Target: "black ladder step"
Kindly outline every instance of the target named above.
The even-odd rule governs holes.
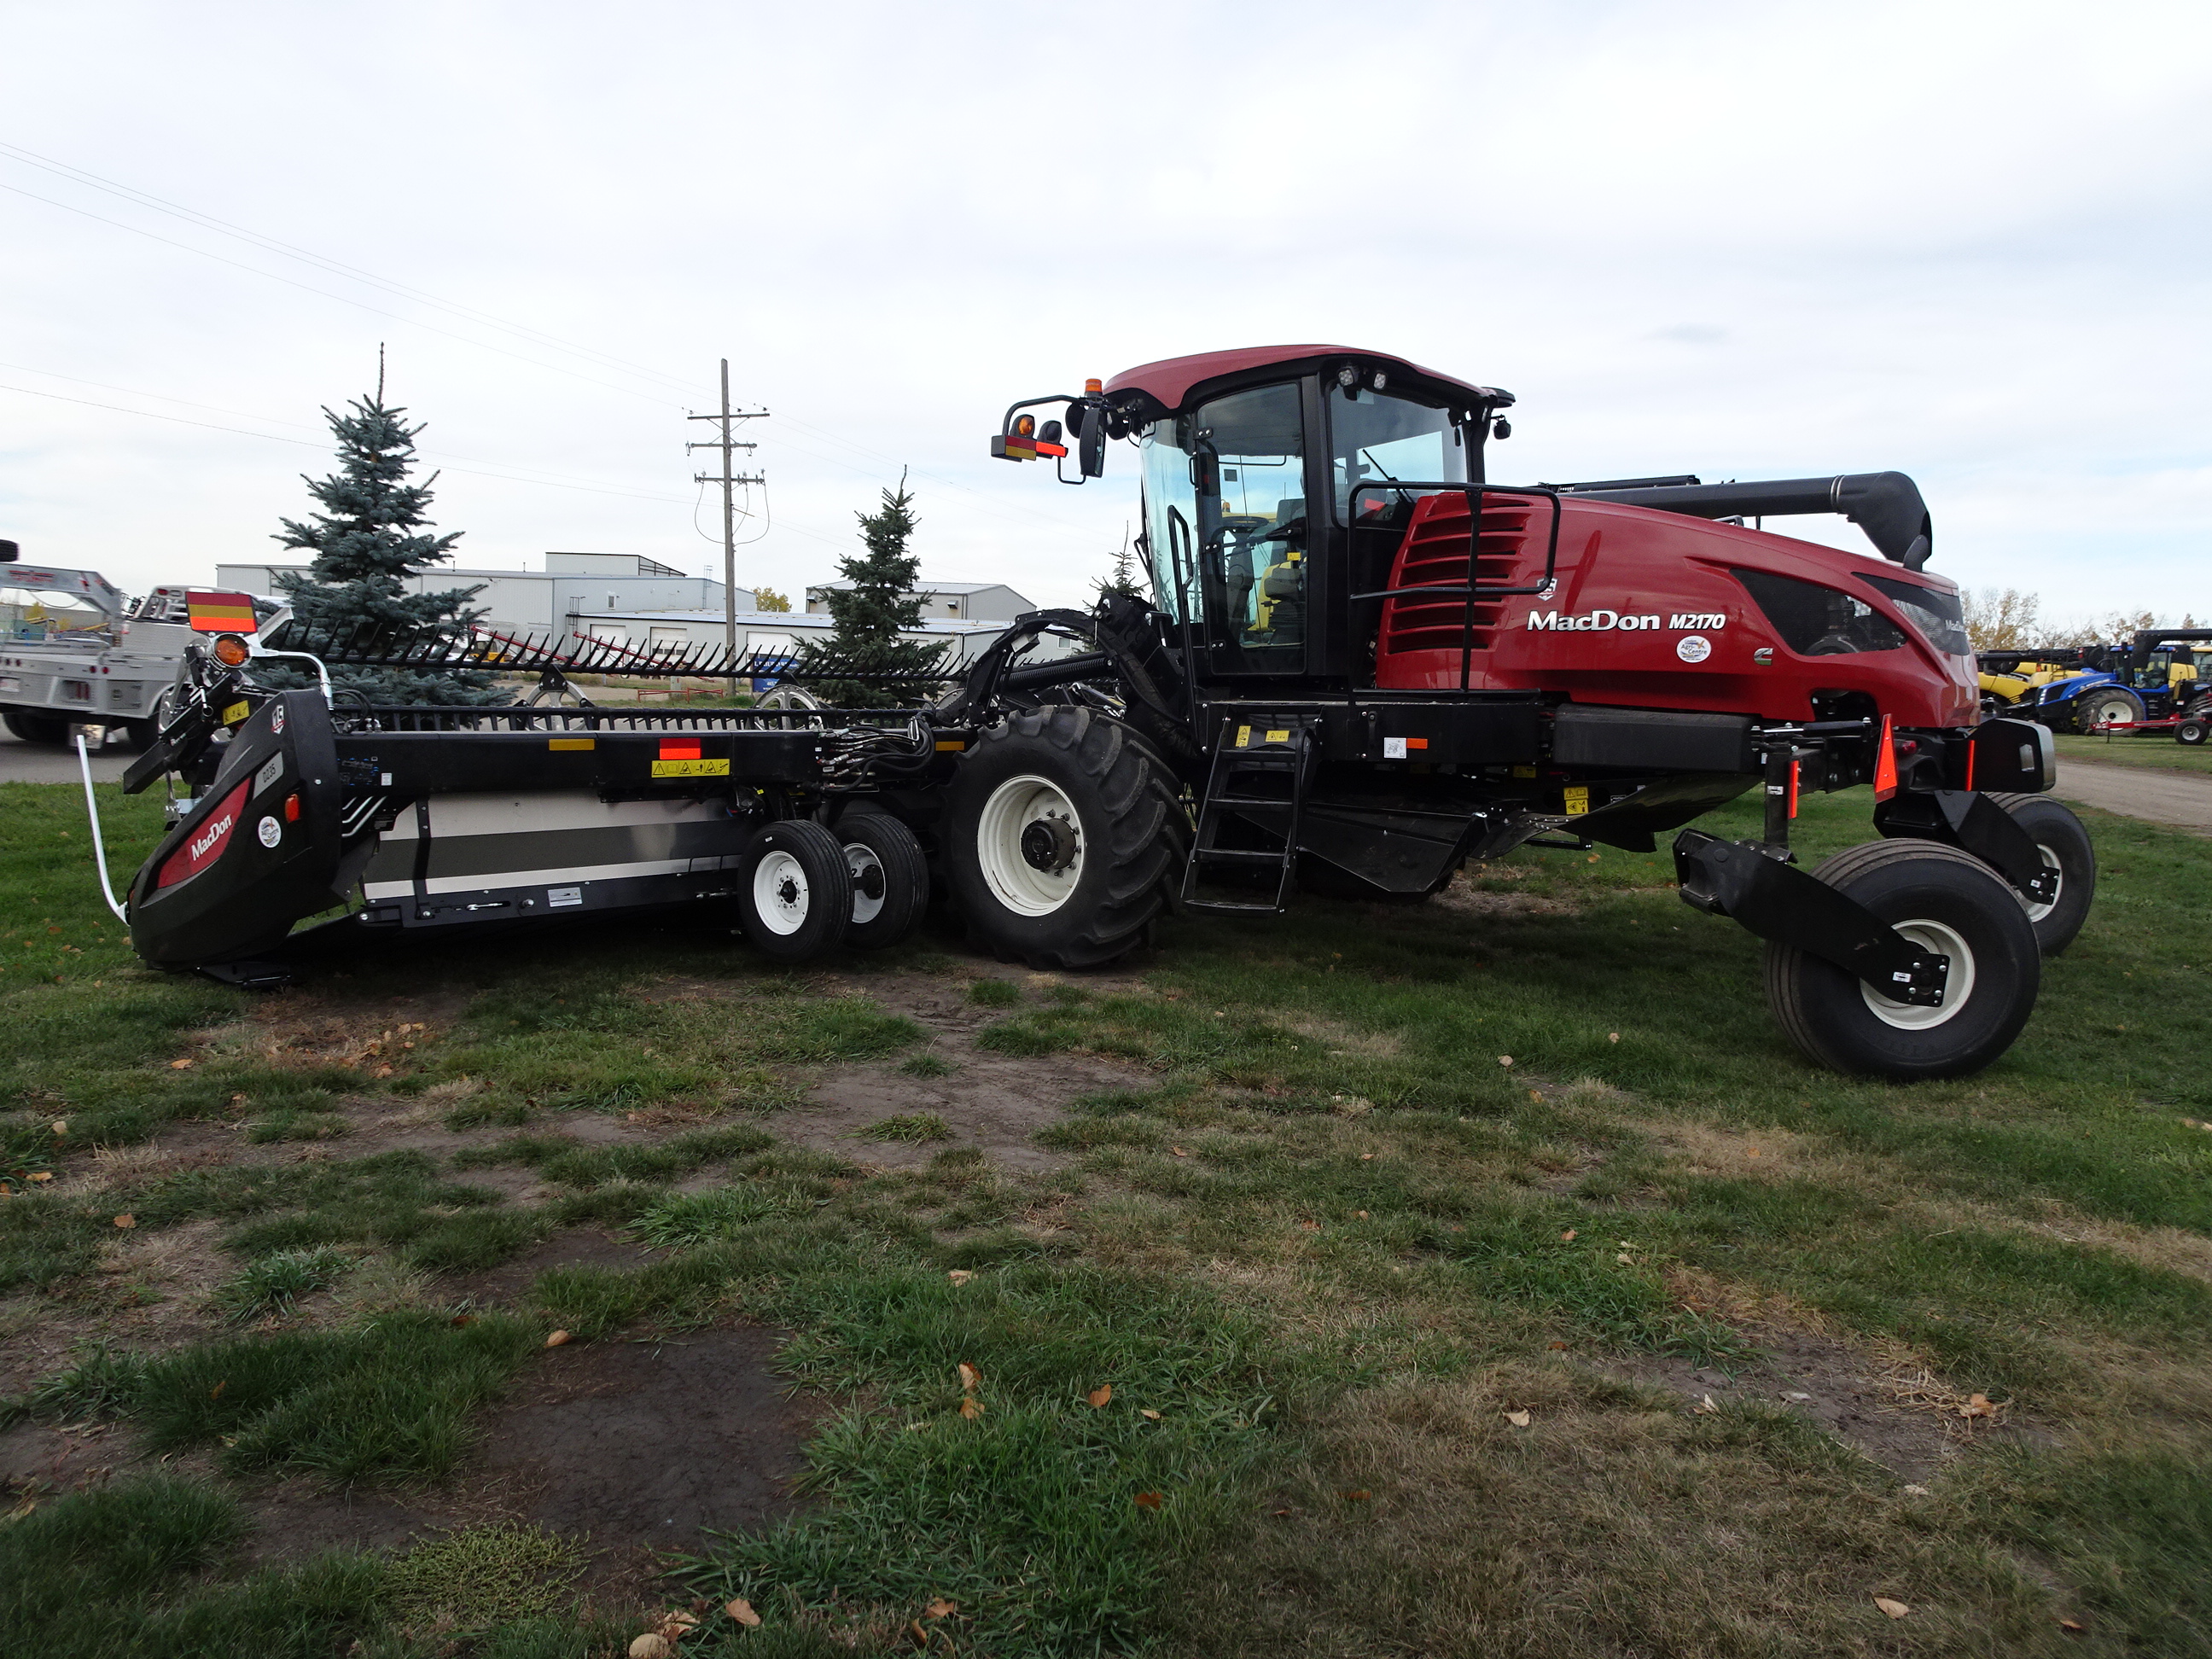
[[[1263,797],[1238,797],[1209,796],[1207,805],[1216,807],[1248,807],[1287,809],[1294,803],[1289,798]]]
[[[1281,865],[1287,861],[1288,854],[1285,850],[1262,850],[1214,848],[1200,846],[1193,848],[1192,857],[1200,860],[1263,861]]]

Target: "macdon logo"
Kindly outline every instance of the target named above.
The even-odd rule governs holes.
[[[195,876],[211,865],[222,851],[241,812],[247,788],[241,783],[204,823],[202,829],[169,857],[161,870],[155,885],[163,889]]]
[[[1529,611],[1526,628],[1533,631],[1624,631],[1672,629],[1720,630],[1726,626],[1726,613],[1680,612],[1662,614],[1651,613],[1622,613],[1601,608],[1579,615]]]

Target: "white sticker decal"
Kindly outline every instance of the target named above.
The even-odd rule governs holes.
[[[271,757],[258,772],[255,779],[254,792],[258,793],[269,788],[280,780],[283,769],[283,757],[279,755]]]
[[[1675,649],[1678,657],[1686,663],[1700,663],[1711,655],[1712,648],[1711,641],[1700,635],[1691,635],[1678,640]]]
[[[582,902],[580,888],[576,886],[549,888],[547,894],[547,903],[550,908],[580,906]]]
[[[260,820],[257,828],[257,833],[261,844],[265,848],[273,849],[279,844],[283,834],[282,826],[274,816],[264,816]]]
[[[1407,740],[1402,737],[1385,737],[1382,740],[1384,759],[1403,760],[1407,758]]]
[[[270,716],[270,730],[273,734],[281,734],[285,726],[285,710],[283,705],[280,700],[272,706]]]

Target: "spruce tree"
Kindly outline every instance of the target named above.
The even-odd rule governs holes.
[[[828,641],[802,641],[795,678],[806,682],[816,693],[837,707],[881,707],[913,700],[913,688],[892,690],[859,680],[810,674],[809,669],[832,665],[871,673],[915,673],[927,671],[943,653],[943,647],[903,640],[900,633],[921,623],[921,602],[909,596],[918,578],[920,558],[907,549],[917,523],[903,477],[896,490],[884,489],[880,510],[873,514],[856,514],[865,551],[840,558],[840,571],[850,586],[827,590],[827,603],[835,625]]]
[[[286,519],[274,538],[288,549],[308,551],[313,556],[307,575],[282,574],[276,583],[294,610],[296,638],[305,635],[310,647],[374,635],[400,637],[442,623],[468,623],[485,613],[467,605],[480,586],[410,594],[404,581],[445,561],[461,532],[434,533],[426,517],[435,476],[418,484],[406,481],[416,464],[414,438],[423,428],[404,423],[404,410],[385,404],[380,380],[376,394],[354,400],[346,414],[323,410],[337,442],[339,470],[322,480],[305,479],[319,509],[305,523]],[[459,671],[428,674],[402,670],[333,666],[333,686],[360,692],[374,702],[482,705],[512,702],[489,674]],[[270,684],[313,683],[286,669],[258,676]]]
[[[1125,526],[1125,540],[1115,555],[1110,573],[1105,579],[1093,582],[1097,599],[1103,601],[1109,595],[1117,594],[1142,599],[1146,597],[1146,591],[1139,584]]]

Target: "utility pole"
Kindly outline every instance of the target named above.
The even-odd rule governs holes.
[[[766,483],[763,474],[738,475],[734,469],[734,453],[738,450],[755,451],[757,444],[733,441],[733,422],[764,417],[769,411],[733,412],[730,406],[728,360],[720,361],[720,412],[714,415],[689,415],[688,420],[718,422],[718,440],[686,442],[687,453],[700,448],[717,449],[722,456],[719,474],[695,475],[695,483],[719,483],[721,488],[725,575],[726,657],[732,669],[729,687],[733,698],[737,690],[735,612],[734,487]]]

